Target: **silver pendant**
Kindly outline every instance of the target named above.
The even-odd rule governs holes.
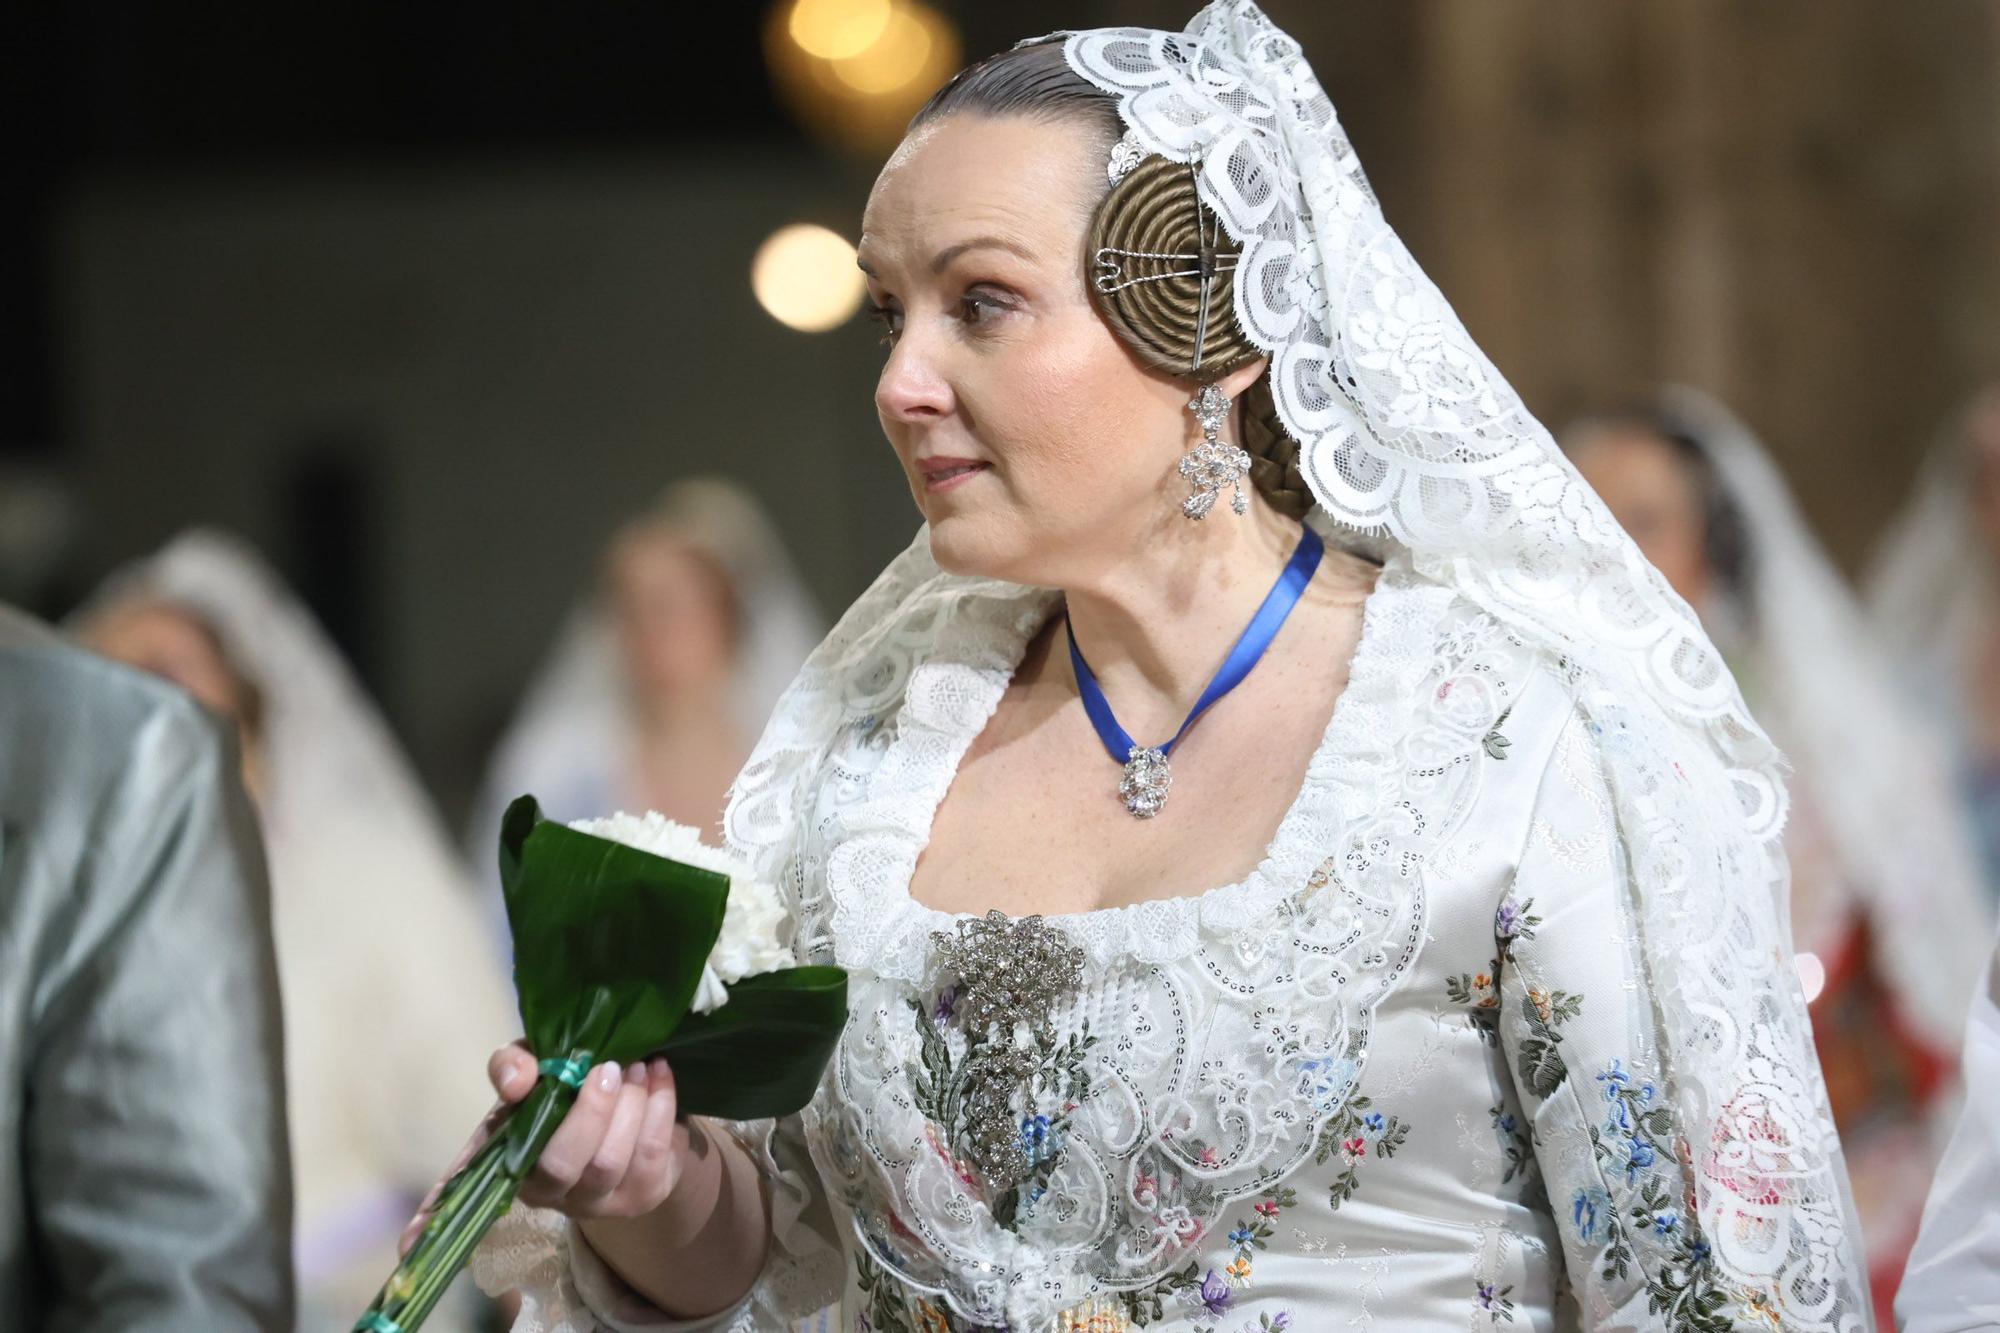
[[[1162,749],[1134,746],[1122,771],[1119,794],[1130,814],[1139,819],[1149,819],[1160,813],[1171,787],[1171,772],[1167,757]]]

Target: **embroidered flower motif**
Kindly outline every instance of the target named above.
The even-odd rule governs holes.
[[[1580,1240],[1588,1242],[1596,1239],[1601,1217],[1609,1213],[1611,1202],[1607,1193],[1602,1189],[1592,1187],[1578,1189],[1573,1196],[1571,1207],[1572,1223]]]
[[[1027,1165],[1031,1167],[1058,1156],[1060,1152],[1059,1134],[1048,1116],[1038,1114],[1026,1118],[1022,1121],[1020,1131],[1020,1146]]]
[[[1308,1093],[1317,1108],[1327,1108],[1336,1104],[1348,1093],[1358,1072],[1358,1067],[1352,1059],[1319,1058],[1300,1062],[1300,1072],[1308,1078]]]
[[[1745,1088],[1729,1100],[1716,1117],[1711,1131],[1711,1149],[1705,1172],[1710,1179],[1740,1199],[1763,1209],[1790,1202],[1798,1190],[1795,1129],[1770,1098],[1754,1088]]]
[[[1338,1155],[1345,1168],[1329,1187],[1331,1207],[1338,1209],[1358,1189],[1360,1165],[1369,1157],[1372,1143],[1374,1158],[1391,1159],[1407,1138],[1410,1127],[1395,1116],[1376,1112],[1367,1096],[1357,1096],[1322,1128],[1315,1150],[1315,1161],[1324,1164]]]
[[[1173,1205],[1157,1211],[1152,1220],[1152,1233],[1156,1240],[1183,1241],[1190,1240],[1199,1234],[1200,1226],[1185,1205]]]
[[[1476,1281],[1476,1301],[1480,1310],[1492,1314],[1500,1321],[1513,1322],[1514,1305],[1510,1298],[1513,1285],[1499,1287],[1492,1282]]]
[[[1655,1214],[1652,1224],[1656,1234],[1664,1237],[1672,1234],[1679,1224],[1679,1217],[1675,1212],[1668,1210]]]
[[[1239,1225],[1227,1234],[1231,1244],[1239,1247],[1249,1245],[1255,1237],[1253,1230],[1247,1225]]]
[[[1195,1293],[1208,1315],[1220,1317],[1228,1310],[1234,1295],[1231,1285],[1210,1268]]]
[[[1274,1201],[1266,1200],[1254,1205],[1254,1211],[1267,1218],[1274,1219],[1279,1215],[1280,1205]]]
[[[1511,962],[1516,941],[1534,939],[1543,919],[1532,913],[1533,899],[1519,900],[1511,892],[1503,898],[1495,914],[1495,938],[1500,948],[1502,958]]]
[[[955,984],[945,986],[940,992],[935,1004],[934,1015],[935,1021],[940,1025],[950,1024],[954,1016],[958,991]]]
[[[1626,1168],[1628,1181],[1635,1180],[1640,1173],[1651,1168],[1657,1162],[1657,1155],[1652,1143],[1644,1137],[1633,1135],[1627,1137],[1626,1144],[1627,1159]]]
[[[1228,1264],[1224,1270],[1232,1283],[1241,1286],[1248,1286],[1251,1276],[1251,1264],[1247,1258],[1239,1257]]]

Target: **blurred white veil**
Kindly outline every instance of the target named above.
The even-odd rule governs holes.
[[[493,962],[468,877],[421,786],[381,716],[312,617],[253,550],[224,534],[196,530],[115,574],[70,622],[73,633],[136,603],[164,603],[201,619],[261,694],[259,815],[267,844],[284,1015],[303,1325],[315,1316],[353,1318],[394,1264],[393,1242],[415,1199],[447,1166],[492,1102],[481,1075],[482,1058],[519,1031],[511,999]]]
[[[471,853],[483,875],[493,862],[500,817],[509,801],[523,794],[536,794],[552,818],[569,819],[607,814],[626,802],[626,763],[636,732],[633,704],[619,659],[611,614],[594,590],[576,605],[493,754],[473,821]],[[774,526],[756,501],[737,485],[712,477],[674,483],[636,523],[663,528],[705,552],[719,564],[732,586],[740,619],[731,704],[746,747],[760,735],[773,706],[826,629]]]
[[[1975,421],[1982,413],[2000,414],[2000,386],[1990,387],[1950,419],[1930,448],[1908,501],[1878,547],[1866,573],[1864,589],[1869,612],[1885,644],[1892,645],[1909,684],[1935,705],[1939,718],[1953,723],[1964,716],[1962,675],[1974,646],[1990,629],[1995,604],[1994,561],[1986,542],[1974,531],[1970,511],[1974,469],[1970,436]]]
[[[1940,1052],[1956,1052],[1962,1037],[1967,1005],[1986,963],[1993,926],[1974,838],[1952,789],[1951,751],[1932,721],[1897,692],[1882,631],[1869,625],[1856,599],[1807,525],[1783,477],[1748,427],[1713,398],[1694,389],[1675,387],[1659,396],[1665,416],[1707,455],[1744,528],[1748,557],[1740,587],[1722,586],[1705,612],[1719,646],[1734,660],[1754,709],[1794,765],[1796,785],[1838,864],[1838,882],[1867,913],[1875,943],[1875,961],[1919,1036]]]

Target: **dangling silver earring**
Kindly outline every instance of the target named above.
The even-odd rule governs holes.
[[[1183,502],[1183,512],[1189,519],[1200,520],[1210,512],[1221,489],[1234,486],[1232,509],[1240,516],[1248,511],[1242,483],[1252,464],[1247,451],[1219,439],[1221,425],[1228,415],[1231,399],[1214,383],[1203,386],[1188,406],[1200,421],[1204,442],[1188,451],[1179,462],[1179,473],[1193,486],[1193,493]]]

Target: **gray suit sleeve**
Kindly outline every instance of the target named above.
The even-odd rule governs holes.
[[[93,812],[67,930],[51,933],[63,959],[43,973],[28,1078],[26,1167],[30,1199],[52,1296],[48,1326],[70,1331],[125,1329],[290,1330],[294,1306],[290,1256],[290,1165],[285,1131],[279,1003],[262,848],[236,774],[234,751],[199,711],[176,698],[122,738],[130,752]]]

